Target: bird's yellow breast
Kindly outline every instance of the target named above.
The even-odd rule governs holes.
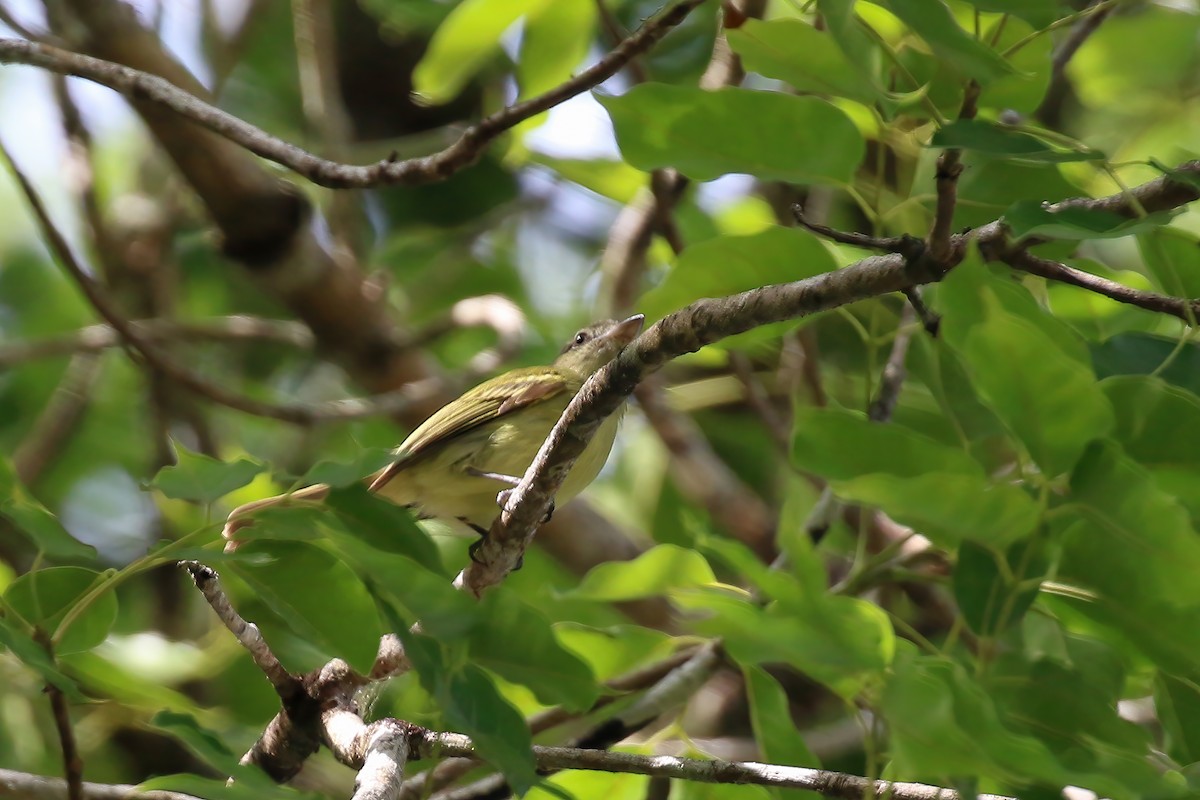
[[[500,511],[496,498],[499,491],[510,487],[506,483],[470,474],[473,470],[520,478],[533,460],[545,439],[571,399],[571,393],[564,393],[561,398],[556,397],[465,432],[402,469],[393,479],[379,489],[381,495],[398,504],[417,506],[423,515],[444,519],[459,519],[486,529]],[[612,448],[622,412],[618,411],[605,420],[566,478],[556,497],[557,504],[565,503],[584,489],[600,472]]]

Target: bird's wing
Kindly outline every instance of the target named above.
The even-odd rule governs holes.
[[[436,444],[447,441],[479,426],[507,415],[522,408],[564,392],[571,387],[567,376],[556,370],[540,367],[514,370],[485,382],[469,392],[471,402],[452,402],[436,412],[410,434],[396,450],[396,460],[377,474],[369,487],[374,491],[379,489],[414,459]]]

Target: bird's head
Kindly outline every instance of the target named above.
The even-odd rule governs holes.
[[[590,376],[614,358],[639,335],[644,324],[644,315],[638,314],[621,321],[607,320],[598,321],[579,330],[564,347],[554,362],[556,368],[573,373],[583,378]]]

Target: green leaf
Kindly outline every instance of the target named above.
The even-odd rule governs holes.
[[[591,43],[597,14],[595,4],[587,2],[543,2],[528,16],[522,36],[520,54],[517,64],[518,82],[522,99],[540,94],[568,80],[587,55]]]
[[[664,544],[652,548],[631,561],[614,561],[601,564],[591,569],[577,587],[566,594],[569,598],[605,601],[620,601],[660,595],[675,590],[710,585],[716,580],[710,567],[702,555],[695,551],[674,545]]]
[[[879,88],[876,75],[881,59],[880,49],[863,29],[854,7],[857,0],[817,0],[817,7],[832,37],[836,41],[851,66],[859,72],[860,77]]]
[[[275,797],[284,800],[295,800],[312,797],[287,786],[281,786],[268,780],[261,780],[262,772],[254,768],[241,768],[236,772],[237,780],[231,782],[226,778],[213,779],[191,774],[162,775],[138,784],[140,791],[149,792],[159,791],[179,793],[212,800],[270,800]]]
[[[240,780],[243,770],[239,764],[239,756],[229,749],[220,735],[203,727],[194,717],[189,714],[170,711],[159,711],[149,721],[150,725],[169,734],[185,744],[188,750],[223,775],[238,775]]]
[[[1085,240],[1123,237],[1164,226],[1183,210],[1173,209],[1155,212],[1144,217],[1129,218],[1109,211],[1072,206],[1052,212],[1038,201],[1020,201],[1010,206],[1003,214],[1003,220],[1014,238],[1019,239],[1033,235],[1051,238],[1070,240]]]
[[[1097,374],[1101,377],[1120,375],[1149,375],[1152,371],[1163,381],[1183,388],[1193,393],[1200,393],[1200,347],[1195,343],[1185,343],[1182,347],[1179,338],[1136,332],[1115,335],[1102,343],[1092,344],[1091,350]]]
[[[887,6],[931,47],[937,56],[951,64],[967,76],[976,79],[981,85],[1013,73],[1013,68],[998,53],[977,40],[959,25],[945,3],[940,0],[888,0]]]
[[[972,6],[981,11],[1015,15],[1023,19],[1039,30],[1044,28],[1067,13],[1061,0],[965,0]]]
[[[1017,734],[1003,726],[991,697],[958,665],[941,657],[908,655],[899,658],[882,696],[881,710],[891,733],[891,753],[899,772],[934,775],[972,775],[1022,783],[1040,779],[1060,785],[1069,783],[1066,772],[1043,743],[1031,737]]]
[[[796,409],[793,425],[792,463],[799,468],[832,480],[846,480],[872,474],[884,474],[900,477],[917,477],[929,473],[947,473],[982,476],[982,467],[962,450],[947,446],[901,425],[874,423],[862,413],[832,408],[805,407]]]
[[[662,283],[647,293],[639,303],[639,308],[651,321],[660,318],[701,298],[734,294],[770,284],[787,283],[834,270],[837,264],[831,253],[814,236],[800,229],[776,226],[748,236],[721,236],[687,247]]]
[[[361,673],[366,673],[374,660],[382,630],[375,604],[362,582],[346,565],[318,547],[302,542],[255,540],[242,546],[251,552],[272,557],[269,562],[234,562],[230,566],[291,629],[328,655],[343,658]]]
[[[965,540],[959,547],[953,575],[953,587],[955,599],[967,625],[979,636],[996,636],[1021,621],[1039,593],[1039,583],[1029,580],[1039,576],[1045,571],[1045,565],[1026,565],[1023,575],[1020,568],[1026,549],[1032,546],[1028,541],[1012,545],[1007,554]]]
[[[5,648],[24,664],[35,671],[48,683],[61,690],[68,700],[74,703],[84,703],[88,700],[80,691],[75,681],[62,672],[43,647],[30,636],[0,615],[0,646]]]
[[[863,475],[849,480],[839,480],[830,482],[840,498],[883,509],[899,522],[910,525],[940,544],[952,546],[965,538],[1001,548],[1024,537],[1036,526],[1040,513],[1037,503],[1020,487],[1007,483],[993,482],[975,473],[929,472],[918,476],[900,477],[884,474]]]
[[[931,146],[968,149],[993,155],[1010,156],[1020,160],[1041,163],[1056,163],[1106,159],[1105,154],[1097,150],[1077,151],[1059,149],[1033,136],[987,121],[958,119],[939,129],[932,138]]]
[[[400,634],[407,655],[413,663],[423,686],[433,697],[449,729],[464,733],[471,737],[481,758],[502,771],[516,793],[522,796],[538,779],[532,752],[532,740],[527,723],[518,710],[502,696],[485,672],[472,664],[459,665],[451,663],[443,646],[429,637],[400,630]]]
[[[346,529],[377,550],[405,555],[435,573],[446,574],[439,550],[426,531],[419,526],[410,511],[385,500],[359,483],[330,492],[325,501],[326,505],[334,511]]]
[[[1159,486],[1188,507],[1194,519],[1200,517],[1200,453],[1194,445],[1200,435],[1200,397],[1155,377],[1143,376],[1110,377],[1099,384],[1114,408],[1116,422],[1113,435],[1128,455],[1150,470]]]
[[[595,95],[611,116],[623,157],[634,166],[646,170],[673,166],[694,180],[707,181],[729,173],[747,173],[763,179],[805,183],[848,185],[866,150],[860,132],[841,110],[817,98],[735,88],[708,91],[690,87],[648,83],[636,86],[622,96]]]
[[[1190,232],[1171,227],[1152,230],[1138,236],[1139,251],[1150,273],[1167,294],[1177,297],[1195,298],[1200,297],[1200,275],[1194,268],[1196,253],[1200,251],[1200,238]]]
[[[64,654],[89,650],[104,641],[115,621],[118,607],[116,595],[111,587],[94,599],[86,609],[79,613],[65,630],[58,630],[66,616],[104,574],[78,567],[54,567],[27,572],[12,582],[4,593],[5,602],[27,622],[57,637],[55,653]]]
[[[361,451],[355,458],[348,462],[320,461],[312,466],[299,481],[304,485],[324,484],[337,488],[347,487],[362,482],[365,477],[390,464],[396,458],[391,450],[379,448],[368,448]]]
[[[745,68],[767,77],[786,81],[799,92],[821,94],[847,98],[869,105],[880,99],[880,93],[859,72],[832,36],[799,19],[782,18],[769,21],[748,19],[741,27],[727,30],[726,35],[730,45],[741,57]]]
[[[480,69],[499,53],[501,36],[522,16],[535,13],[547,5],[548,0],[466,0],[454,8],[435,32],[424,56],[413,71],[413,86],[430,104],[443,103],[454,98]]]
[[[191,451],[175,442],[178,459],[177,464],[163,468],[155,477],[152,485],[169,498],[185,500],[201,503],[211,503],[231,492],[248,484],[265,469],[262,465],[245,459],[229,462],[222,462],[203,454]]]
[[[1170,755],[1179,763],[1188,764],[1200,762],[1200,675],[1194,672],[1187,676],[1177,676],[1161,671],[1156,675],[1154,697],[1159,718],[1169,735],[1168,748]]]
[[[93,560],[97,554],[94,548],[74,538],[64,529],[55,516],[28,494],[17,478],[11,462],[5,458],[0,458],[0,513],[9,519],[15,527],[29,537],[39,549],[52,559],[76,559]]]
[[[777,680],[759,666],[745,665],[742,669],[746,685],[752,728],[764,761],[775,764],[813,768],[820,768],[820,762],[812,753],[797,729],[790,712],[790,702],[786,692]],[[809,792],[780,791],[780,796],[790,798],[814,798],[819,796]]]
[[[1076,336],[1051,336],[1052,327],[1038,319],[1051,317],[1037,308],[1027,309],[1021,317],[1012,313],[1015,308],[989,287],[977,255],[972,255],[938,287],[938,305],[943,313],[943,339],[962,356],[973,383],[981,398],[1022,442],[1046,475],[1053,476],[1069,471],[1089,442],[1104,435],[1112,428],[1112,409],[1096,382],[1090,366],[1078,360]]]
[[[1117,703],[1122,698],[1123,674],[1116,656],[1103,642],[1072,636],[1067,641],[1071,657],[1068,663],[1046,660],[1030,663],[1013,659],[1002,659],[992,673],[989,689],[1004,722],[1011,728],[1035,737],[1046,745],[1067,774],[1067,783],[1091,789],[1105,797],[1141,798],[1179,796],[1170,790],[1149,760],[1150,736],[1143,728],[1118,716]]]
[[[1156,602],[1181,608],[1195,606],[1195,594],[1180,591],[1180,587],[1194,585],[1195,576],[1200,574],[1200,541],[1186,511],[1176,498],[1162,491],[1144,469],[1124,455],[1119,446],[1110,442],[1095,442],[1081,458],[1071,478],[1074,517],[1064,515],[1064,526],[1075,520],[1063,535],[1063,552],[1060,572],[1064,580],[1093,590],[1132,609]]]
[[[481,666],[494,671],[506,680],[529,688],[544,705],[562,705],[571,710],[582,712],[591,707],[599,694],[599,687],[588,664],[560,643],[547,618],[522,600],[515,592],[497,589],[485,596],[482,603],[483,614],[470,639],[470,650],[473,660]]]
[[[696,631],[706,635],[722,637],[728,651],[740,664],[788,663],[847,699],[853,698],[867,685],[878,678],[891,662],[895,647],[895,637],[886,613],[877,606],[861,599],[826,595],[813,592],[803,598],[776,602],[765,608],[747,599],[722,590],[712,589],[677,595],[674,600],[688,610],[707,614],[693,623]]]

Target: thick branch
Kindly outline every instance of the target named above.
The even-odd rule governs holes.
[[[371,165],[357,166],[326,160],[278,138],[215,107],[158,76],[39,43],[0,38],[0,62],[27,64],[97,82],[132,98],[162,105],[264,158],[285,166],[317,184],[333,188],[361,188],[386,185],[424,183],[441,180],[476,161],[489,143],[514,126],[604,82],[636,56],[648,50],[705,0],[683,0],[650,20],[601,59],[565,83],[541,95],[502,109],[467,128],[455,142],[436,154],[404,160],[384,160]]]
[[[668,316],[650,328],[615,360],[595,374],[574,398],[516,488],[476,554],[480,563],[473,563],[458,577],[459,584],[478,594],[501,580],[516,564],[567,472],[606,416],[616,410],[642,379],[660,369],[667,361],[723,338],[764,324],[802,317],[816,312],[938,280],[942,271],[960,263],[970,242],[976,242],[985,258],[998,261],[1010,256],[1002,221],[995,221],[965,234],[950,236],[948,256],[936,264],[937,270],[925,271],[896,254],[869,257],[838,271],[787,284],[764,287],[729,297],[701,300]],[[1047,207],[1052,212],[1075,207],[1099,209],[1128,216],[1178,206],[1198,198],[1197,188],[1164,176],[1123,193],[1099,199],[1073,199]],[[1183,164],[1177,171],[1200,175],[1200,160]]]

